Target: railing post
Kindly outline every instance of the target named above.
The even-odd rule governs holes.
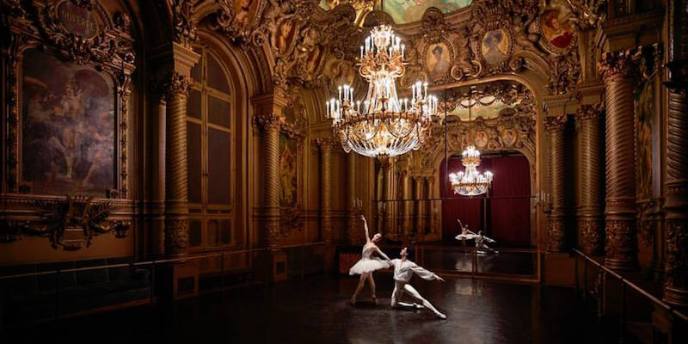
[[[55,276],[55,310],[54,319],[57,320],[59,319],[59,298],[60,280],[60,276],[61,270],[57,268]]]
[[[583,264],[583,280],[584,278],[583,285],[584,283],[583,298],[585,302],[587,300],[588,288],[588,263],[586,259],[584,259]]]
[[[620,325],[619,332],[620,330],[619,337],[619,343],[624,343],[625,334],[626,312],[626,285],[622,279],[621,282],[621,308],[619,324]]]
[[[580,294],[579,281],[578,262],[579,258],[577,253],[574,253],[574,264],[575,284],[575,291],[577,298]]]

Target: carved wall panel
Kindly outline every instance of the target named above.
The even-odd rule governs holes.
[[[6,211],[0,220],[6,241],[16,238],[16,234],[49,236],[54,248],[76,249],[90,245],[93,235],[129,226],[130,220],[123,217],[116,221],[109,219],[110,209],[126,207],[129,196],[128,167],[129,98],[135,57],[129,16],[122,12],[108,12],[99,2],[90,0],[55,0],[45,2],[3,3],[3,46],[7,103],[3,109],[3,167],[2,190]],[[80,231],[77,241],[69,243],[65,236]],[[68,197],[66,201],[56,196],[75,194],[91,196]],[[123,199],[113,203],[97,201],[102,198]],[[72,219],[58,226],[59,217]],[[116,230],[118,237],[124,236],[127,230]],[[25,202],[41,201],[27,208]],[[89,213],[95,209],[102,209],[96,215]],[[98,221],[87,218],[98,216]]]

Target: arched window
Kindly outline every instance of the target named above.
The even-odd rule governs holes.
[[[194,49],[202,57],[192,70],[192,84],[187,107],[188,196],[190,217],[190,243],[192,250],[199,250],[226,247],[233,243],[232,233],[233,217],[232,210],[234,183],[234,163],[232,157],[232,135],[235,124],[232,103],[233,99],[227,70],[217,55],[207,47],[201,46]]]

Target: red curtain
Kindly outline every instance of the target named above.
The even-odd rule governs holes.
[[[459,229],[456,220],[458,218],[476,232],[483,228],[487,228],[487,233],[502,245],[517,246],[528,246],[530,242],[530,174],[528,160],[523,156],[484,156],[478,169],[481,172],[489,170],[495,174],[489,197],[486,201],[481,197],[470,198],[454,195],[449,184],[444,161],[440,167],[441,172],[443,231],[443,237],[447,240],[452,240],[458,233]],[[459,157],[449,157],[449,172],[456,172],[463,169]]]
[[[470,229],[476,232],[482,227],[483,200],[479,198],[470,198],[454,194],[449,182],[445,167],[444,159],[441,166],[441,188],[443,224],[443,238],[446,240],[453,240],[455,236],[459,234],[459,226],[456,218],[461,220],[464,225],[468,225]],[[463,169],[460,157],[449,157],[449,162],[448,166],[450,173],[458,172]]]
[[[494,177],[489,200],[489,218],[488,226],[490,234],[497,240],[504,244],[521,246],[530,244],[530,177],[529,164],[525,156],[506,156],[487,159],[483,170],[488,169],[494,173]]]

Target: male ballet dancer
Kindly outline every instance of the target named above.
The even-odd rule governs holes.
[[[444,281],[441,277],[419,266],[413,262],[407,259],[407,249],[405,246],[400,253],[400,259],[394,259],[390,261],[394,269],[394,273],[395,287],[391,297],[391,306],[394,307],[400,306],[418,308],[427,308],[434,312],[436,316],[442,319],[447,319],[446,315],[440,312],[428,301],[422,297],[414,287],[409,284],[414,273],[426,280],[435,280]],[[414,298],[421,303],[406,303],[399,301],[405,292],[409,294]]]

